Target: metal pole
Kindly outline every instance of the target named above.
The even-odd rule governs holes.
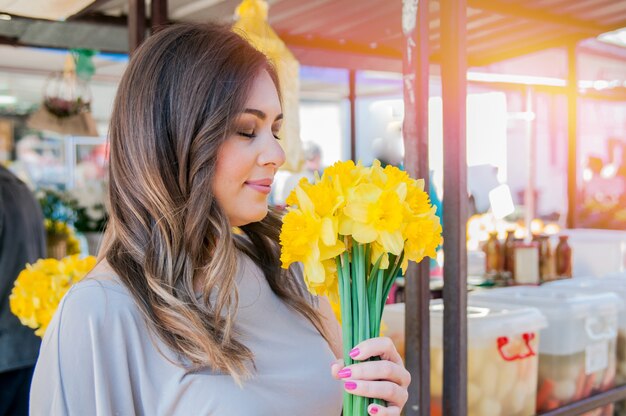
[[[146,16],[145,9],[145,0],[129,0],[128,3],[129,8],[128,21],[129,43],[129,55],[131,55],[134,51],[143,41],[145,37],[145,20]]]
[[[526,117],[525,121],[526,129],[526,143],[528,151],[528,168],[527,185],[525,191],[524,203],[525,207],[525,225],[527,232],[526,238],[527,242],[532,240],[531,222],[535,216],[536,206],[535,196],[536,180],[536,144],[534,130],[535,121],[533,115],[533,94],[532,87],[527,86],[525,90],[525,109]]]
[[[350,158],[356,162],[356,71],[350,68],[349,73],[349,90],[350,112]]]
[[[578,90],[576,50],[576,44],[570,44],[567,49],[568,55],[568,77],[567,90],[568,110],[567,114],[568,124],[568,137],[567,152],[568,156],[567,163],[567,187],[568,193],[567,228],[575,228],[576,224],[577,190],[577,102]]]
[[[405,40],[405,47],[403,59],[404,104],[403,136],[405,151],[405,168],[413,178],[424,178],[427,193],[429,184],[428,135],[429,65],[428,44],[428,0],[403,0],[403,32]],[[405,364],[412,376],[412,382],[409,388],[409,398],[405,408],[405,416],[430,416],[430,342],[429,311],[430,292],[429,288],[430,272],[430,260],[426,259],[418,264],[410,263],[405,282],[405,335],[406,351]]]
[[[466,0],[441,0],[441,55],[445,57],[441,65],[442,81],[443,116],[444,174],[443,180],[444,254],[444,287],[443,291],[444,313],[443,343],[444,351],[443,400],[443,414],[447,416],[465,416],[467,412],[467,290],[466,223],[468,197],[466,179],[467,174],[466,161],[466,74],[467,67],[466,48]]]
[[[168,23],[168,0],[152,0],[151,5],[151,33],[155,33],[160,30],[164,28]]]

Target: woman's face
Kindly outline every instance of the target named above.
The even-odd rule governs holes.
[[[268,213],[268,198],[276,170],[285,162],[285,154],[278,142],[277,134],[280,129],[282,121],[282,109],[275,85],[267,72],[263,70],[257,76],[254,82],[244,110],[235,120],[235,133],[224,142],[218,151],[216,171],[212,184],[213,192],[220,206],[227,216],[232,226],[240,226],[262,220]]]

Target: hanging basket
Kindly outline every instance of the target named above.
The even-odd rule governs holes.
[[[96,126],[90,111],[92,96],[88,84],[76,75],[74,61],[71,55],[68,55],[64,70],[50,75],[46,82],[43,92],[43,101],[40,109],[30,116],[28,123],[29,127],[41,130],[48,130],[63,134],[82,136],[98,136]]]
[[[90,112],[85,112],[74,116],[61,118],[55,116],[43,107],[29,116],[28,123],[28,127],[39,130],[47,130],[66,135],[83,136],[98,136],[96,124]]]

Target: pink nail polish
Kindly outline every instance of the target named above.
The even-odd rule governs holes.
[[[370,414],[377,414],[379,410],[378,407],[374,406],[372,406],[369,411]]]
[[[354,358],[360,354],[360,352],[359,348],[354,348],[349,352],[350,357]]]
[[[351,377],[351,370],[348,368],[344,368],[338,372],[338,376],[341,378],[347,378]]]
[[[357,385],[355,382],[345,382],[344,385],[345,389],[350,390],[352,390],[356,389]]]

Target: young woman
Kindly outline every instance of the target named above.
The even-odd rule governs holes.
[[[100,262],[85,280],[71,288],[60,305],[44,339],[31,390],[31,414],[112,415],[340,415],[343,388],[353,393],[387,400],[389,407],[371,405],[369,414],[398,415],[407,398],[410,377],[392,343],[383,337],[357,344],[351,354],[357,361],[380,355],[381,361],[342,366],[340,333],[327,301],[308,296],[299,270],[281,270],[279,260],[279,217],[268,211],[267,200],[274,175],[286,158],[278,142],[282,111],[276,74],[265,57],[229,28],[213,24],[172,26],[153,35],[135,52],[119,86],[110,126],[110,220]]]

